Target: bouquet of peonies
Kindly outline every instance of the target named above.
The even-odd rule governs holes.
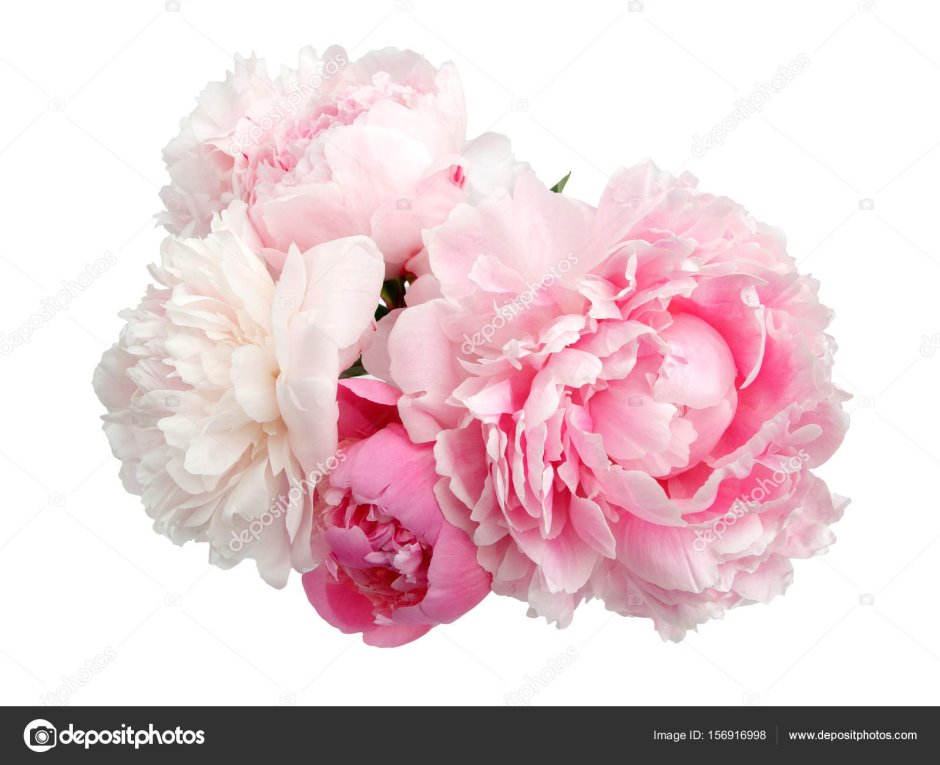
[[[834,341],[824,332],[832,313],[818,302],[816,281],[797,272],[782,235],[727,198],[699,192],[691,175],[674,177],[649,162],[615,173],[596,207],[548,187],[512,156],[508,139],[490,132],[468,141],[461,85],[452,64],[436,69],[416,53],[385,48],[351,62],[342,48],[329,48],[321,58],[308,48],[273,80],[260,60],[238,58],[224,81],[209,84],[164,154],[171,182],[162,192],[167,235],[149,287],[95,373],[94,388],[107,411],[103,423],[127,490],[140,496],[157,529],[175,542],[203,541],[212,563],[226,568],[251,557],[264,581],[281,588],[296,569],[314,609],[329,623],[376,646],[398,646],[459,617],[492,591],[528,602],[528,612],[565,627],[582,601],[597,598],[616,613],[647,618],[671,641],[733,606],[769,600],[787,589],[794,559],[822,553],[844,505],[811,470],[835,452],[847,428],[843,393],[830,381]]]

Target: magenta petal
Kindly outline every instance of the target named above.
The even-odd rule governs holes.
[[[464,532],[446,523],[441,528],[428,571],[429,589],[423,601],[416,606],[395,611],[394,621],[401,623],[415,624],[424,622],[434,624],[452,622],[479,604],[490,591],[491,576],[481,568],[476,559],[476,547]]]
[[[325,536],[336,562],[343,566],[351,568],[367,568],[371,565],[366,561],[367,556],[374,551],[367,537],[360,527],[354,526],[349,528],[341,528],[333,527],[325,529]]]
[[[379,430],[387,424],[398,420],[397,403],[400,393],[392,387],[377,380],[361,378],[339,380],[337,391],[339,414],[337,427],[340,440],[349,439],[362,439]]]
[[[329,575],[323,566],[302,576],[303,585],[309,601],[320,616],[333,626],[348,634],[362,632],[375,626],[371,602],[351,585],[338,582]]]
[[[437,480],[432,449],[428,446],[419,446],[411,443],[402,427],[392,423],[369,438],[349,447],[347,460],[333,473],[333,481],[352,488],[354,501],[363,504],[374,504],[393,517],[418,537],[432,544],[436,541],[442,520],[441,513],[433,491],[433,485]]]

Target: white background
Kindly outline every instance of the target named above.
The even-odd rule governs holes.
[[[928,2],[644,2],[430,2],[248,2],[185,0],[177,12],[154,0],[99,2],[5,2],[0,13],[0,332],[11,332],[90,262],[111,251],[118,261],[22,347],[0,357],[3,417],[0,432],[0,703],[33,704],[56,697],[71,704],[266,704],[449,703],[500,704],[527,685],[534,704],[907,704],[940,703],[938,604],[940,516],[935,485],[940,457],[936,395],[940,381],[940,251],[937,222],[940,145],[938,13]],[[275,71],[307,43],[321,50],[335,41],[357,56],[379,46],[413,47],[436,64],[454,59],[465,83],[472,135],[490,128],[511,135],[517,152],[550,184],[572,169],[568,192],[595,202],[613,168],[650,156],[666,169],[691,169],[706,190],[728,194],[788,233],[791,253],[823,283],[822,299],[836,310],[837,380],[852,394],[852,426],[842,450],[820,471],[833,489],[853,499],[827,557],[797,563],[795,582],[784,599],[731,612],[678,645],[661,643],[648,622],[612,616],[596,602],[582,608],[572,627],[562,632],[526,617],[523,603],[491,596],[465,618],[399,650],[371,649],[319,621],[295,578],[282,592],[270,589],[248,565],[226,573],[208,566],[204,547],[177,547],[154,533],[136,498],[123,493],[103,434],[90,378],[101,351],[118,336],[118,310],[139,300],[162,235],[152,224],[164,175],[160,153],[207,80],[221,78],[234,52],[258,51]],[[802,53],[811,64],[702,158],[691,157],[693,135],[704,135],[756,89]],[[550,663],[571,648],[578,657],[560,673]]]

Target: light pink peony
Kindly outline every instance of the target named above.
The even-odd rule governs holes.
[[[447,519],[472,534],[495,591],[528,601],[532,613],[566,625],[579,601],[596,596],[621,614],[649,617],[663,636],[671,639],[738,604],[768,600],[783,591],[791,579],[790,558],[819,554],[833,539],[827,526],[841,515],[824,483],[809,471],[832,455],[848,424],[840,405],[845,396],[829,380],[834,344],[824,331],[831,314],[818,302],[816,281],[798,274],[780,232],[754,220],[732,200],[697,192],[692,176],[672,177],[648,163],[617,173],[595,209],[544,188],[531,174],[519,178],[512,195],[500,193],[476,207],[459,205],[443,225],[424,233],[432,275],[419,280],[409,295],[409,307],[380,321],[378,337],[388,337],[387,353],[376,345],[365,355],[368,369],[404,391],[399,407],[408,434],[418,443],[436,441],[437,494]]]
[[[208,231],[211,216],[236,199],[246,203],[268,261],[278,272],[292,243],[303,250],[334,239],[361,233],[372,237],[385,257],[387,277],[400,276],[409,260],[421,251],[421,229],[442,222],[455,204],[497,186],[510,186],[518,170],[506,138],[489,133],[465,146],[466,116],[461,86],[452,63],[436,69],[416,53],[388,48],[372,52],[352,63],[342,48],[330,47],[321,60],[309,47],[301,52],[299,67],[271,80],[262,60],[238,58],[224,82],[211,83],[201,94],[195,112],[181,122],[181,133],[163,152],[172,183],[160,193],[168,209],[161,219],[173,233],[203,237]]]
[[[126,323],[118,343],[105,353],[93,379],[96,392],[107,409],[104,427],[114,453],[122,462],[121,476],[127,490],[140,496],[157,529],[178,543],[196,539],[210,544],[210,561],[227,567],[246,557],[255,558],[260,574],[271,584],[283,587],[292,566],[303,571],[313,566],[308,545],[311,526],[310,485],[337,460],[337,377],[358,357],[363,340],[371,334],[384,268],[375,243],[362,236],[339,239],[303,252],[291,248],[278,285],[256,252],[257,243],[243,204],[235,201],[214,223],[206,239],[166,238],[160,265],[151,270],[160,286],[150,288],[137,309],[123,313]]]
[[[362,633],[364,642],[377,646],[398,646],[420,637],[438,624],[452,622],[479,603],[490,590],[490,576],[476,563],[476,549],[467,535],[444,520],[433,491],[437,478],[432,447],[413,445],[397,420],[396,404],[398,392],[377,380],[355,379],[340,383],[340,444],[346,459],[320,484],[314,518],[313,552],[320,567],[303,575],[303,583],[311,604],[326,621],[346,633]]]

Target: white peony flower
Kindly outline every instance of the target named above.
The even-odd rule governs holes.
[[[260,574],[270,585],[283,586],[292,567],[303,572],[314,565],[310,555],[310,484],[337,460],[337,378],[357,358],[370,334],[384,274],[383,257],[369,237],[357,236],[338,239],[303,252],[292,246],[277,285],[259,255],[259,244],[242,203],[235,201],[213,224],[207,239],[166,238],[160,264],[151,269],[158,286],[151,286],[137,308],[121,315],[127,322],[117,343],[105,353],[93,379],[96,393],[107,409],[103,424],[114,454],[122,461],[121,477],[127,490],[139,495],[157,530],[179,544],[191,540],[209,543],[212,563],[228,568],[247,556],[255,559]]]

